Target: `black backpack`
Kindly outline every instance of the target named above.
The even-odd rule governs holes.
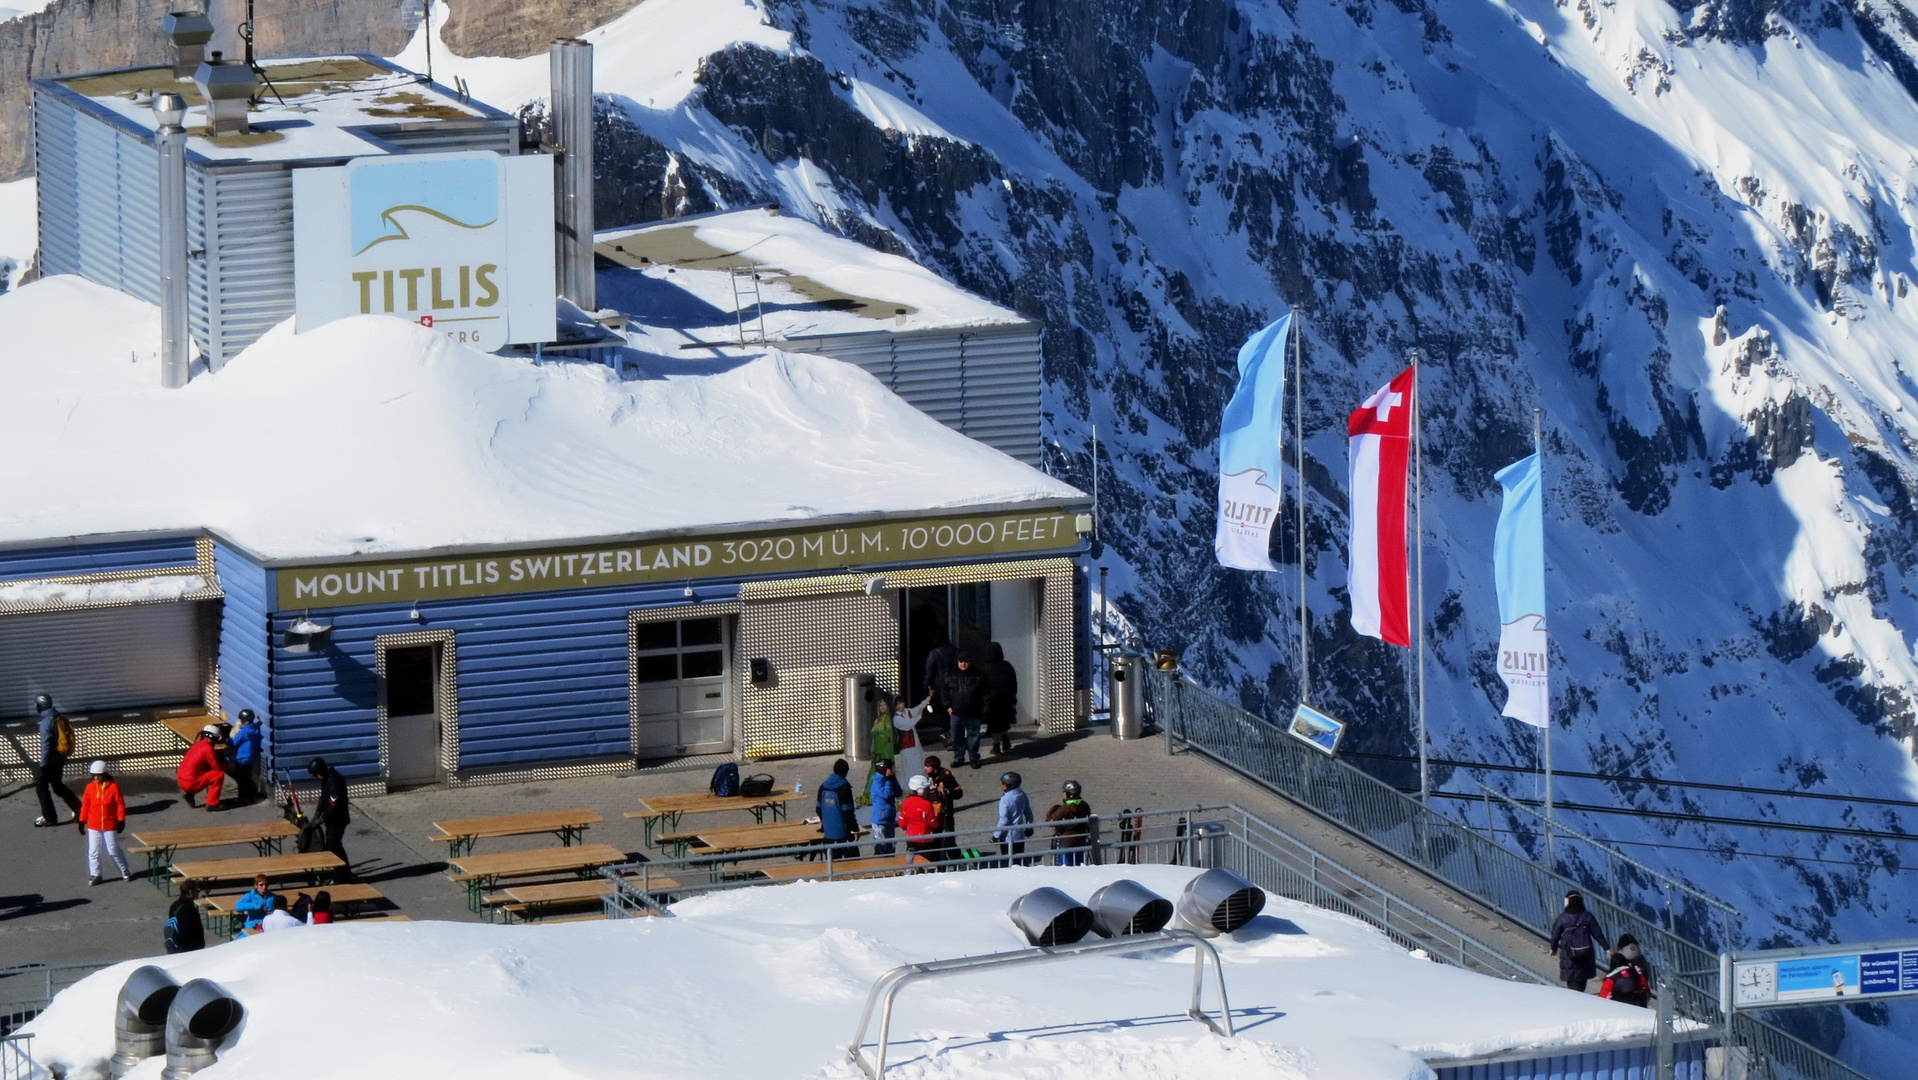
[[[315,821],[306,823],[300,827],[296,842],[296,851],[303,854],[325,850],[325,829],[321,823]]]
[[[759,798],[769,796],[773,788],[774,780],[771,774],[755,774],[740,780],[738,794],[742,796]]]
[[[728,762],[720,765],[715,769],[710,784],[710,790],[713,795],[721,797],[732,797],[740,794],[740,772],[737,763]]]

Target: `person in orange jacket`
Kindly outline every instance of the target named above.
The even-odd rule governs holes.
[[[218,728],[209,724],[203,728],[200,737],[185,754],[177,774],[178,783],[188,806],[193,806],[193,794],[203,790],[207,792],[206,809],[215,812],[226,809],[221,802],[221,791],[226,774],[218,758],[216,743],[219,736]]]
[[[91,779],[83,791],[79,820],[88,837],[88,866],[91,885],[98,886],[102,881],[100,862],[103,848],[117,867],[122,881],[129,880],[128,864],[117,842],[118,833],[124,831],[126,820],[125,804],[118,785],[109,774],[105,761],[95,760],[89,768]]]

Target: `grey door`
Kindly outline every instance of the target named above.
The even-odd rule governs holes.
[[[724,751],[730,747],[727,710],[730,657],[724,616],[633,622],[631,631],[634,756],[652,758]]]
[[[382,648],[384,664],[382,698],[386,713],[386,745],[387,779],[389,785],[411,785],[436,783],[441,777],[440,761],[441,723],[438,697],[442,651],[438,644]]]

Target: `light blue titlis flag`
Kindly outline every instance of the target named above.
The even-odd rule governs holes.
[[[1220,482],[1215,551],[1221,565],[1248,570],[1277,571],[1268,554],[1270,535],[1280,507],[1281,440],[1285,384],[1285,360],[1294,315],[1289,314],[1254,334],[1238,351],[1239,382],[1223,414],[1219,446]]]
[[[1541,458],[1537,452],[1500,470],[1495,476],[1503,488],[1502,507],[1494,538],[1495,575],[1502,625],[1497,668],[1510,693],[1502,714],[1541,728],[1549,726],[1549,686],[1546,660],[1548,643],[1545,621],[1544,553]]]

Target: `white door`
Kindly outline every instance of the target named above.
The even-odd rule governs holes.
[[[413,646],[382,648],[383,674],[381,692],[386,715],[386,739],[387,781],[389,785],[418,785],[438,782],[441,778],[440,759],[441,726],[438,696],[442,653],[438,643]]]
[[[655,758],[724,751],[730,747],[726,705],[730,666],[726,619],[720,615],[696,618],[634,622],[632,629],[632,687],[634,715],[634,756],[641,758]]]

